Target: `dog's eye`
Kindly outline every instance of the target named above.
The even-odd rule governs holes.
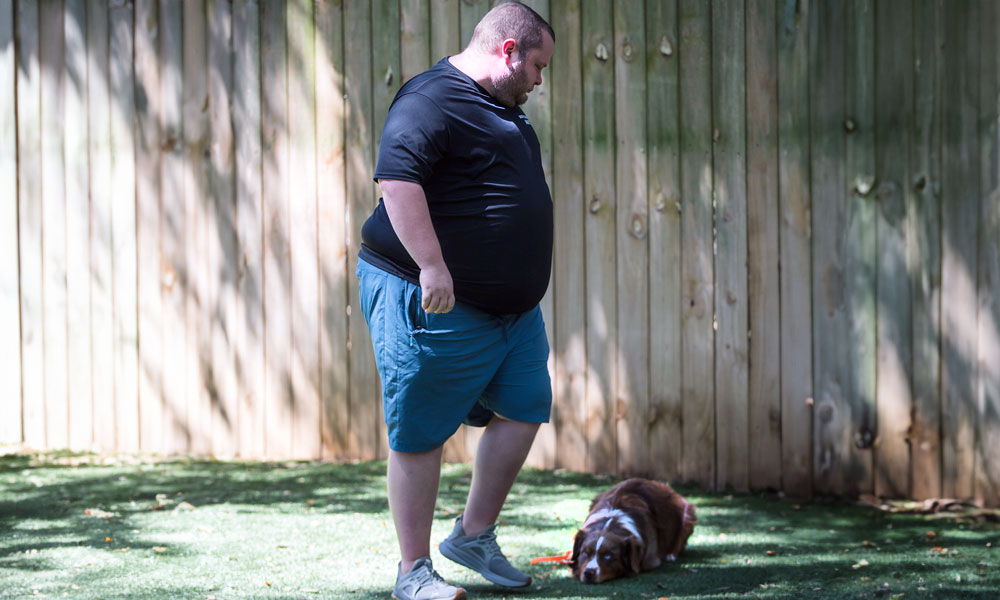
[[[607,553],[603,555],[603,559],[607,561],[611,561],[612,557],[613,556],[609,553]]]

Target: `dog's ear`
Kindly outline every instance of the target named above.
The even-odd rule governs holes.
[[[639,574],[641,570],[642,554],[643,549],[640,544],[631,539],[626,541],[621,555],[621,559],[624,564],[625,572],[630,576]]]
[[[576,533],[571,557],[568,563],[571,569],[575,569],[578,563],[580,552],[582,546],[586,536],[585,532],[581,529]]]

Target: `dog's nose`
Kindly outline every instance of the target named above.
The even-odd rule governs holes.
[[[585,583],[594,583],[597,578],[597,574],[595,569],[586,569],[583,574]]]

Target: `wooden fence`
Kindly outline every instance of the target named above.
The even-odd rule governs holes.
[[[529,458],[534,465],[695,481],[707,487],[925,498],[943,496],[1000,503],[1000,2],[993,0],[533,0],[556,29],[556,50],[545,82],[525,107],[541,141],[558,223],[552,284],[543,304],[550,336],[555,406]],[[461,47],[490,4],[485,0],[208,0],[0,0],[0,442],[32,446],[271,458],[379,458],[387,453],[370,341],[355,304],[357,231],[379,197],[370,176],[384,115],[400,83]],[[467,460],[478,433],[470,429],[447,444],[448,459]]]

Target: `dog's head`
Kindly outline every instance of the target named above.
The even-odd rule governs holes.
[[[584,583],[599,583],[624,576],[632,576],[639,573],[643,554],[645,550],[644,544],[626,529],[617,527],[595,529],[580,529],[575,537],[572,555],[569,563],[574,577]]]

